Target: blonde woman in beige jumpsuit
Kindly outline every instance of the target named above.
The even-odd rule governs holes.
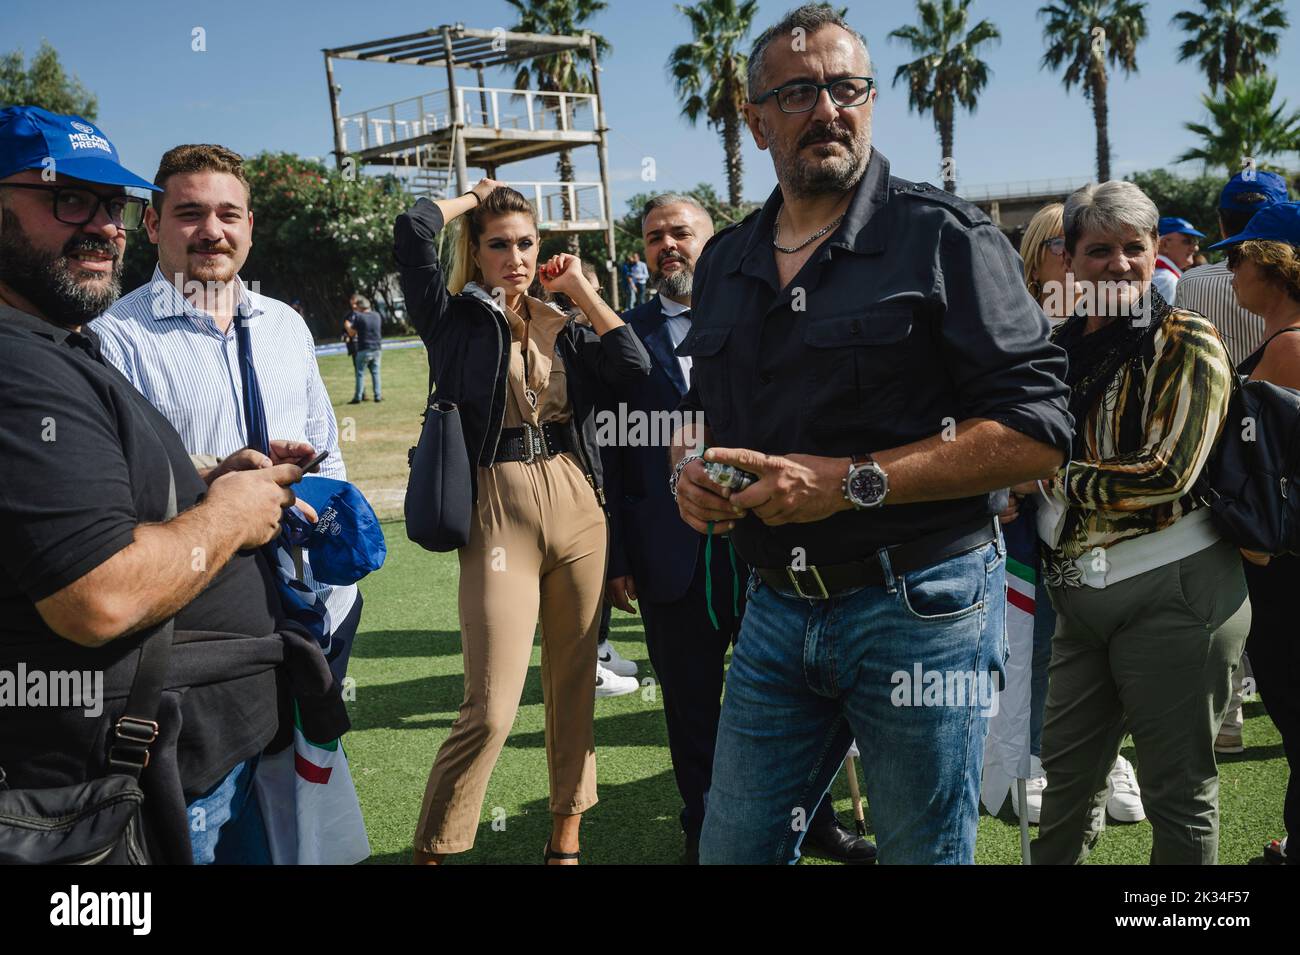
[[[547,862],[577,863],[581,814],[596,803],[592,681],[606,566],[607,533],[594,428],[594,400],[602,384],[647,373],[649,362],[638,339],[594,293],[575,256],[555,256],[539,268],[536,220],[522,195],[485,179],[463,196],[433,203],[423,199],[397,221],[396,252],[409,313],[426,343],[435,391],[459,404],[476,485],[469,543],[460,550],[459,604],[465,679],[464,702],[430,772],[414,843],[414,862],[431,863],[473,847],[489,777],[513,723],[526,678],[539,611],[542,634],[541,664],[553,834],[546,847]],[[433,241],[439,230],[463,215],[449,280],[443,282]],[[537,277],[547,292],[563,292],[586,316],[579,324],[527,292]]]

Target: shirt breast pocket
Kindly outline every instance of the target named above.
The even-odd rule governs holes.
[[[692,358],[691,382],[695,385],[709,425],[714,428],[725,428],[729,426],[732,416],[728,361],[725,350],[733,326],[693,326],[678,348],[677,353]]]
[[[910,304],[899,303],[860,307],[852,311],[810,319],[802,329],[807,359],[805,379],[809,397],[807,422],[810,433],[828,435],[828,429],[838,430],[845,425],[867,425],[888,420],[903,411],[908,383],[914,310]]]

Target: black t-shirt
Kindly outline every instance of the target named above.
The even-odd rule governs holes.
[[[41,618],[34,604],[84,576],[132,543],[135,526],[165,519],[169,485],[168,460],[175,477],[178,512],[199,503],[206,490],[174,428],[117,371],[101,360],[94,335],[70,332],[5,306],[0,306],[0,531],[0,669],[106,671],[108,684],[129,682],[137,637],[122,637],[98,648],[81,647],[55,634]],[[235,663],[228,682],[210,661],[197,669],[202,686],[186,686],[179,740],[181,775],[187,791],[205,788],[238,760],[256,752],[275,729],[274,675]],[[0,763],[15,785],[55,785],[95,771],[97,764],[95,719],[69,720],[55,708],[0,707]],[[264,559],[253,553],[236,555],[177,617],[171,673],[187,671],[185,643],[195,632],[257,638],[274,635],[280,603]],[[60,753],[47,752],[41,741],[59,740]],[[66,752],[85,742],[86,753]]]

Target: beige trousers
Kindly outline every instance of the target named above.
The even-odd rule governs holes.
[[[489,778],[513,723],[525,683],[540,609],[542,637],[541,668],[551,813],[579,814],[597,802],[593,727],[596,644],[605,577],[607,536],[605,517],[576,459],[567,453],[529,463],[506,462],[478,471],[479,497],[469,543],[460,551],[459,601],[466,691],[458,716],[431,769],[414,843],[416,849],[440,855],[465,851],[473,846]]]

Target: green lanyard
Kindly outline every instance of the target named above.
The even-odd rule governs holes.
[[[719,630],[720,626],[713,606],[712,563],[711,563],[714,522],[710,521],[708,526],[705,549],[706,575],[705,585],[706,603],[711,622],[715,630]],[[734,545],[728,535],[727,543],[732,574],[733,606],[733,621],[739,617],[739,597],[740,587]]]

